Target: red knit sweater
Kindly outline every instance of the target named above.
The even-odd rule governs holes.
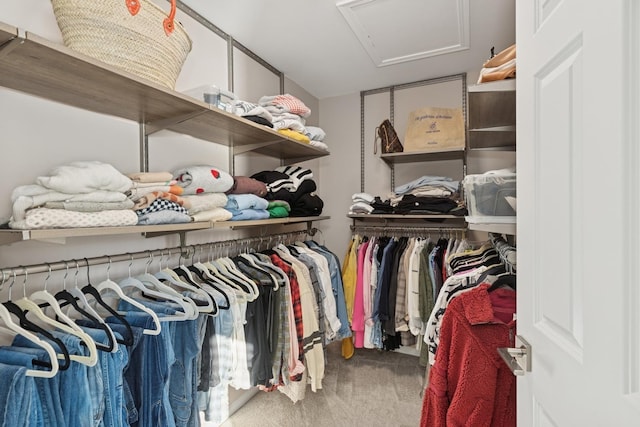
[[[505,323],[500,320],[515,312],[515,292],[508,289],[498,289],[488,294],[488,284],[482,284],[472,290],[455,297],[448,306],[443,317],[435,363],[430,372],[429,384],[424,396],[420,427],[454,427],[458,426],[479,427],[507,427],[516,426],[516,384],[514,376],[497,352],[497,347],[514,347],[513,339],[515,332],[515,321]]]

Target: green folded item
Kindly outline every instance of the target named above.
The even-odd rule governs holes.
[[[282,218],[287,217],[289,216],[289,212],[285,207],[279,206],[273,206],[275,207],[270,207],[267,209],[271,218]]]

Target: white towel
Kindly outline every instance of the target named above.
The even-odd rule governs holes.
[[[70,194],[89,193],[99,190],[121,192],[123,193],[131,188],[132,184],[131,180],[109,164],[97,161],[80,161],[57,167],[52,170],[49,176],[41,176],[36,179],[36,183],[47,188],[57,191]]]

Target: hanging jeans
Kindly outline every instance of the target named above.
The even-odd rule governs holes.
[[[127,350],[123,353],[124,360],[122,370],[122,375],[109,376],[116,382],[110,386],[115,390],[122,390],[122,394],[117,392],[112,407],[107,406],[104,419],[106,427],[110,426],[106,420],[113,420],[113,425],[129,426],[138,420],[138,412],[136,408],[134,398],[128,382],[124,378],[124,374],[128,368],[130,360],[130,355],[135,351],[143,336],[143,328],[130,325],[131,326],[132,344],[126,347],[122,345],[120,347]],[[115,333],[119,333],[123,337],[129,335],[129,330],[118,320],[114,317],[109,317],[105,319],[108,325]],[[117,400],[120,396],[121,401]]]
[[[0,421],[2,426],[20,427],[45,426],[42,416],[42,410],[38,403],[39,401],[35,385],[34,378],[26,376],[27,367],[23,366],[0,363]]]
[[[171,339],[170,322],[161,322],[161,331],[159,335],[144,335],[136,348],[130,355],[130,363],[124,375],[129,385],[138,414],[138,420],[130,425],[133,427],[175,427],[175,423],[171,409],[168,394],[168,383],[170,368],[175,361]],[[147,329],[152,328],[154,320],[146,314],[139,314],[135,312],[130,312],[124,317],[131,325]],[[128,310],[127,304],[121,302],[119,310]]]
[[[101,401],[97,404],[101,409],[100,415],[97,419],[97,425],[107,427],[123,427],[122,409],[124,404],[124,398],[123,381],[122,377],[124,369],[128,361],[128,351],[124,345],[118,345],[116,352],[107,352],[101,351],[98,353],[99,359],[98,364],[93,368],[99,368],[100,379],[95,381],[95,387],[102,387],[103,392]],[[92,324],[92,322],[78,320],[77,323],[82,326],[84,331],[88,333],[95,341],[106,345],[108,341],[104,331],[86,326]],[[123,338],[117,331],[113,331],[114,335],[118,340]]]

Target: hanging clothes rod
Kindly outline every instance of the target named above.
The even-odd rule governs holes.
[[[319,230],[315,228],[306,229],[261,236],[213,242],[168,248],[150,250],[78,259],[74,259],[55,262],[0,268],[1,277],[0,281],[3,282],[10,277],[28,275],[75,268],[86,267],[111,263],[130,261],[141,259],[178,254],[182,257],[188,256],[200,249],[242,247],[251,248],[252,244],[271,243],[281,243],[290,238],[305,235],[314,236]],[[187,254],[184,249],[188,249]]]

